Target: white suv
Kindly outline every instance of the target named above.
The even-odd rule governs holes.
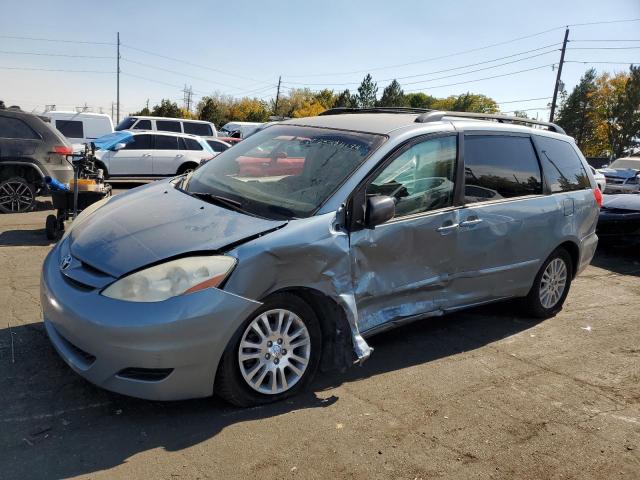
[[[214,124],[208,121],[184,119],[165,117],[141,116],[129,116],[125,118],[116,126],[115,131],[132,130],[147,130],[190,134],[208,138],[217,138],[217,133],[216,128]]]
[[[117,143],[113,148],[96,151],[97,167],[103,169],[106,177],[114,178],[125,177],[146,178],[171,176],[185,173],[198,167],[201,163],[209,160],[215,156],[210,146],[200,137],[188,134],[140,131],[128,131],[121,134],[130,134],[129,138],[121,143]]]

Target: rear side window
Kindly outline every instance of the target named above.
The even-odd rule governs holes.
[[[203,150],[202,144],[201,146],[200,143],[194,139],[190,138],[184,138],[184,141],[186,146],[186,150],[194,150],[198,151]]]
[[[84,138],[83,123],[82,121],[72,120],[56,120],[55,126],[65,137],[70,138]]]
[[[591,184],[580,158],[570,143],[564,141],[546,137],[536,136],[536,143],[540,151],[543,168],[552,193],[563,192],[591,188]]]
[[[156,129],[160,131],[181,132],[181,126],[179,121],[174,121],[156,120]]]
[[[20,119],[8,117],[0,116],[0,138],[25,139],[40,139],[40,137],[33,129]]]
[[[538,194],[542,194],[542,184],[540,168],[531,141],[529,137],[482,135],[471,135],[465,137],[465,152],[464,156],[465,170],[465,202],[470,203]]]
[[[127,144],[124,149],[127,150],[145,150],[153,148],[153,139],[152,135],[135,135],[132,142]]]
[[[133,129],[146,130],[152,130],[151,120],[141,120],[137,122],[133,128]]]
[[[229,147],[223,143],[221,142],[211,140],[207,142],[210,146],[214,152],[222,152],[228,149]]]
[[[211,126],[203,123],[199,123],[183,122],[184,133],[192,134],[196,135],[205,136],[211,136],[212,134]]]
[[[178,150],[178,138],[173,136],[163,135],[155,135],[155,150]]]

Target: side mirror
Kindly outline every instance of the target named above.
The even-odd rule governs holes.
[[[126,144],[124,143],[116,143],[111,149],[111,150],[116,151],[120,150],[124,148],[125,148]]]
[[[395,216],[395,201],[393,197],[387,196],[375,196],[367,199],[367,204],[365,220],[365,224],[367,228],[373,228],[391,219]]]

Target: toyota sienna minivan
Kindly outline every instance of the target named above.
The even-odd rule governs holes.
[[[282,399],[308,386],[318,368],[342,367],[364,361],[372,352],[365,339],[372,334],[403,323],[518,296],[525,315],[545,318],[559,313],[574,278],[590,263],[598,242],[595,233],[601,194],[577,145],[556,125],[503,116],[403,109],[333,109],[318,117],[287,120],[256,133],[192,173],[144,186],[94,204],[77,218],[43,263],[41,295],[45,327],[56,350],[77,373],[105,389],[148,399],[169,400],[208,396],[214,393],[241,407]],[[247,159],[261,158],[265,168],[241,169]],[[289,170],[274,168],[292,156],[300,166]]]

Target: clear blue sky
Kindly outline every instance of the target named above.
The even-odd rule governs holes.
[[[416,76],[399,80],[405,91],[419,90],[440,97],[468,91],[487,94],[499,102],[552,96],[555,73],[550,65],[559,61],[559,45],[565,31],[561,28],[521,40],[476,51],[434,60],[442,56],[503,42],[570,24],[640,18],[640,0],[565,0],[509,1],[499,0],[442,2],[405,0],[389,1],[288,0],[238,1],[233,2],[148,0],[103,2],[79,1],[3,1],[0,34],[0,99],[28,110],[41,110],[45,104],[55,104],[61,109],[86,104],[109,112],[116,95],[115,74],[6,69],[11,67],[115,72],[115,46],[16,39],[9,36],[115,43],[117,30],[121,34],[121,113],[139,110],[148,98],[152,104],[165,97],[182,103],[182,85],[192,84],[196,102],[200,95],[216,91],[240,96],[246,92],[266,100],[275,96],[278,75],[282,75],[284,87],[308,85],[316,91],[325,85],[336,90],[356,89],[366,71],[371,71],[381,90],[391,78]],[[613,50],[568,50],[566,60],[596,62],[640,62],[640,42],[575,42],[569,47],[638,47]],[[570,27],[570,40],[640,40],[640,22]],[[576,83],[588,65],[567,62],[562,76],[568,90]],[[547,99],[500,104],[502,111],[546,107]],[[626,71],[627,65],[594,64],[598,71]],[[538,67],[542,68],[523,73],[486,80],[476,79]],[[180,63],[129,48],[133,47],[188,62]],[[521,55],[472,67],[456,68],[517,54]],[[55,56],[51,54],[108,57],[94,58]],[[538,56],[506,65],[500,64],[536,55]],[[131,75],[153,79],[157,84]]]

